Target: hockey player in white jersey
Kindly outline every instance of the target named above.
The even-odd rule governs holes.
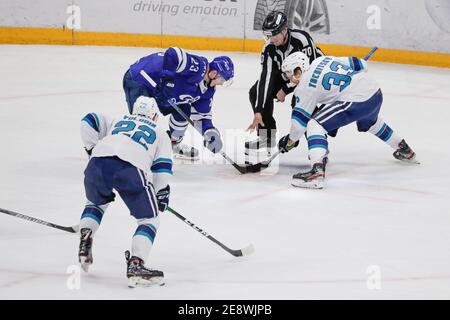
[[[297,146],[302,135],[307,131],[308,148],[312,169],[307,172],[295,174],[292,180],[292,185],[306,188],[322,188],[325,175],[325,167],[327,162],[328,146],[326,133],[356,121],[359,132],[364,132],[368,131],[384,141],[396,151],[392,154],[396,159],[407,162],[418,163],[415,159],[416,155],[406,142],[378,116],[383,98],[380,86],[367,74],[367,62],[355,57],[334,57],[328,56],[320,57],[310,64],[307,56],[301,52],[295,52],[286,58],[282,66],[282,70],[297,87],[294,92],[296,104],[292,112],[291,127],[289,134],[281,138],[278,145],[280,152],[284,153]],[[317,104],[327,104],[324,108],[313,116],[311,115]]]
[[[152,98],[141,96],[136,101],[133,106],[132,114],[118,119],[112,119],[103,115],[92,113],[85,116],[81,122],[81,136],[86,150],[91,157],[85,171],[84,185],[87,199],[87,203],[81,216],[80,231],[79,261],[83,270],[87,272],[89,267],[93,263],[92,252],[93,237],[100,225],[104,214],[110,202],[114,201],[115,197],[114,188],[124,201],[130,212],[137,220],[137,228],[132,238],[132,250],[125,252],[127,263],[127,275],[130,287],[163,284],[163,272],[147,268],[143,265],[151,250],[159,224],[159,211],[163,212],[167,207],[169,202],[170,190],[168,179],[172,173],[172,153],[171,142],[168,134],[157,121],[159,113],[156,101]]]

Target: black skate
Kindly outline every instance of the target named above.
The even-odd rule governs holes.
[[[301,172],[294,175],[293,176],[291,184],[296,187],[316,189],[322,189],[324,184],[325,172],[326,163],[328,162],[327,158],[324,158],[322,163],[315,163],[310,171],[301,173]]]
[[[164,273],[158,270],[148,269],[144,266],[144,261],[139,258],[134,256],[130,258],[130,251],[127,250],[125,253],[125,257],[127,262],[127,277],[129,280],[128,287],[132,288],[139,287],[145,287],[157,285],[161,286],[164,285]]]
[[[404,139],[399,143],[398,147],[399,147],[393,154],[394,158],[395,158],[401,161],[409,163],[420,164],[416,159],[416,155],[414,151],[410,148]]]
[[[197,149],[189,146],[180,142],[176,143],[172,142],[172,148],[174,157],[178,159],[195,161],[199,159],[199,153]]]
[[[92,249],[92,241],[93,243],[92,234],[92,230],[88,228],[84,228],[80,230],[80,234],[79,257],[79,262],[81,266],[82,269],[87,273],[90,266],[93,262]]]

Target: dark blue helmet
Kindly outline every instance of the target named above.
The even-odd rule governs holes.
[[[233,78],[234,76],[234,65],[231,59],[227,56],[219,56],[215,58],[209,63],[209,66],[210,70],[214,70],[217,71],[218,75],[222,77],[227,81]]]

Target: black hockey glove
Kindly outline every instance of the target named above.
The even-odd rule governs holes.
[[[170,187],[168,184],[166,187],[160,190],[156,193],[156,197],[158,202],[158,208],[160,212],[164,212],[167,208],[169,203],[170,191]]]
[[[299,145],[299,141],[295,141],[290,140],[289,135],[289,134],[280,139],[278,145],[278,149],[279,149],[281,153],[285,153],[298,146]]]

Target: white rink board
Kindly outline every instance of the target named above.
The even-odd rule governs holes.
[[[311,32],[318,43],[364,46],[443,53],[450,53],[450,2],[446,0],[364,0],[356,2],[349,0],[281,0],[277,1],[253,0],[100,0],[93,1],[85,0],[38,0],[33,2],[22,0],[9,0],[0,3],[0,26],[62,28],[72,21],[73,8],[76,7],[76,20],[80,27],[74,31],[133,33],[144,34],[179,35],[183,36],[242,39],[261,39],[261,16],[274,9],[285,11],[289,15],[290,26],[298,27]],[[314,27],[318,20],[322,21],[322,27]],[[277,4],[267,6],[267,2]],[[306,12],[313,12],[309,16]]]

